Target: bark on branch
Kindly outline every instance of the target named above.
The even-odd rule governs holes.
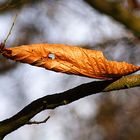
[[[104,14],[108,15],[115,19],[117,21],[121,23],[127,27],[129,29],[138,37],[140,37],[140,17],[139,17],[135,15],[127,9],[117,2],[114,2],[116,3],[110,1],[104,0],[84,0],[94,8],[100,12]]]
[[[117,80],[98,81],[96,81],[92,82],[84,84],[83,84],[74,88],[64,92],[46,96],[41,98],[34,101],[28,105],[15,115],[12,117],[8,119],[4,120],[0,122],[0,139],[2,139],[7,135],[17,129],[29,123],[32,118],[37,114],[42,111],[48,109],[53,109],[60,106],[65,105],[84,97],[101,92],[105,92],[117,90],[130,88],[140,86],[140,75],[135,75],[131,76],[126,76],[121,78]]]

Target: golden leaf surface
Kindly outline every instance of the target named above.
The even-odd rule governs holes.
[[[121,77],[132,73],[136,71],[140,70],[140,66],[135,66],[135,65],[124,62],[122,62],[110,61],[106,59],[101,51],[91,50],[78,47],[74,46],[70,46],[61,44],[34,44],[32,45],[26,45],[10,48],[3,48],[3,50],[1,50],[2,55],[10,59],[21,62],[30,64],[32,65],[41,67],[58,72],[62,72],[64,73],[71,74],[80,75],[93,78],[102,79],[111,79]]]

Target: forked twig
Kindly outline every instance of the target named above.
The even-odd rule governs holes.
[[[35,124],[39,124],[46,123],[50,117],[49,115],[45,120],[41,121],[30,121],[26,124],[30,125]]]

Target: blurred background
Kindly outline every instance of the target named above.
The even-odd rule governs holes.
[[[140,42],[138,38],[134,36],[132,32],[126,29],[123,24],[119,23],[108,16],[100,13],[83,0],[0,0],[0,42],[3,42],[7,35],[17,12],[18,16],[14,28],[7,42],[6,47],[12,47],[25,44],[42,43],[55,43],[75,45],[91,49],[103,51],[105,56],[110,60],[125,61],[138,65],[140,65]],[[80,140],[140,140],[140,93],[140,88],[137,87],[132,89],[116,91],[89,96],[65,106],[56,108],[55,110],[46,110],[36,116],[33,120],[37,120],[41,121],[50,115],[51,117],[45,124],[35,125],[26,125],[8,135],[4,140],[13,140],[17,139],[24,140]],[[28,104],[34,100],[49,94],[58,93],[72,88],[84,83],[96,80],[97,79],[86,78],[72,75],[68,75],[54,72],[26,64],[22,64],[8,60],[0,56],[0,121],[1,121],[15,114]],[[139,9],[140,1],[134,0],[108,0],[108,2],[120,3],[123,7],[127,9],[135,15],[140,17]],[[133,6],[135,1],[136,5],[135,7]]]

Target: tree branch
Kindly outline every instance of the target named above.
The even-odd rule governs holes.
[[[105,0],[84,0],[94,8],[100,12],[110,16],[116,20],[117,21],[121,23],[130,30],[138,37],[140,37],[140,17],[139,17],[135,15],[127,9],[121,5],[121,4],[117,2],[113,2]]]
[[[46,96],[41,98],[34,101],[28,105],[15,115],[14,116],[10,118],[0,122],[0,139],[4,138],[6,135],[10,133],[24,125],[28,124],[29,123],[31,118],[32,118],[37,114],[42,111],[46,109],[53,109],[60,106],[65,105],[84,97],[101,92],[106,92],[115,90],[131,88],[133,87],[140,86],[140,75],[135,75],[131,76],[126,76],[119,79],[115,81],[115,80],[100,81],[96,81],[89,83],[83,84],[67,91],[60,93]]]

